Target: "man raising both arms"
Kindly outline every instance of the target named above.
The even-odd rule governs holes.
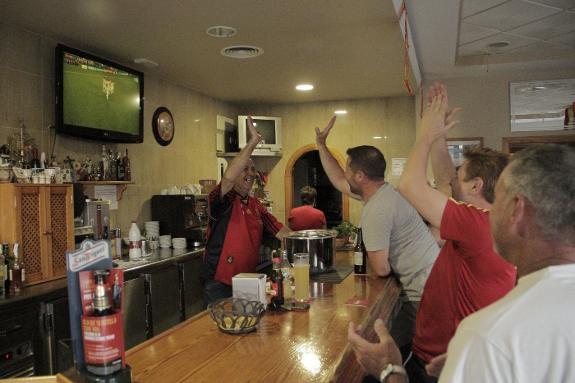
[[[335,115],[322,132],[316,127],[316,142],[322,165],[331,182],[335,188],[353,198],[364,203],[360,223],[371,269],[379,276],[386,276],[393,272],[402,283],[401,308],[392,325],[391,334],[400,346],[409,346],[414,332],[415,317],[424,285],[439,251],[438,246],[418,213],[385,179],[386,162],[382,153],[374,146],[359,146],[348,149],[345,172],[340,166],[327,147],[326,140],[335,122]]]

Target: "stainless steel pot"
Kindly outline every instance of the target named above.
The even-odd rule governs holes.
[[[338,233],[334,230],[303,230],[288,233],[284,238],[286,248],[290,262],[293,262],[293,254],[298,253],[309,253],[310,274],[316,274],[329,272],[333,271],[333,262],[335,254],[335,238]]]

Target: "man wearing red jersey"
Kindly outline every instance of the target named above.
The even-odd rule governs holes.
[[[442,356],[459,323],[467,316],[504,296],[514,286],[516,277],[515,268],[494,252],[489,223],[489,210],[493,201],[495,185],[500,174],[507,163],[507,157],[503,154],[490,149],[476,148],[465,152],[465,161],[456,173],[446,146],[445,135],[456,123],[453,118],[457,110],[448,111],[447,94],[445,87],[438,84],[430,89],[428,106],[422,117],[421,130],[400,181],[399,191],[431,225],[440,228],[441,237],[446,241],[433,267],[426,283],[416,320],[416,329],[412,347],[412,354],[405,365],[411,382],[435,382],[435,378],[426,374],[425,367],[433,358]],[[366,358],[365,348],[357,347],[364,342],[351,324],[348,335],[360,362]],[[426,181],[427,164],[430,151],[435,176],[440,190],[433,189]],[[389,362],[389,351],[375,348],[369,351],[379,359],[395,365],[397,360]],[[450,189],[455,199],[449,198],[441,190]],[[394,370],[383,364],[380,371]]]

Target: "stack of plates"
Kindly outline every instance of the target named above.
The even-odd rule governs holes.
[[[160,248],[170,248],[171,246],[171,235],[161,235],[163,236],[159,236],[159,242]]]
[[[158,238],[159,236],[159,221],[148,221],[144,223],[144,225],[146,237],[148,240],[152,238]]]
[[[172,241],[172,245],[174,249],[186,249],[187,245],[186,240],[186,238],[173,238]]]

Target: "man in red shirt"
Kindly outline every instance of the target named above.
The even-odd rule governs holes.
[[[288,221],[291,229],[295,231],[301,230],[318,229],[325,229],[327,224],[325,215],[322,211],[314,208],[317,195],[316,189],[310,186],[304,186],[300,191],[300,196],[302,205],[291,210]]]
[[[255,198],[249,195],[256,176],[256,170],[250,155],[261,139],[261,135],[256,130],[249,116],[248,125],[251,135],[251,139],[229,165],[220,183],[209,195],[209,222],[202,274],[204,281],[204,303],[207,304],[232,295],[232,277],[238,273],[247,272],[254,272],[259,260],[259,250],[264,230],[280,239],[288,230]]]
[[[446,88],[438,84],[430,89],[429,104],[421,119],[421,130],[399,183],[399,191],[431,225],[440,228],[441,237],[446,241],[433,267],[426,283],[416,320],[416,329],[412,347],[412,356],[405,365],[411,382],[435,382],[435,378],[426,374],[425,365],[433,359],[446,353],[448,344],[461,320],[472,313],[504,296],[515,285],[516,275],[515,268],[494,252],[489,223],[489,212],[494,196],[494,187],[501,172],[507,163],[507,157],[503,154],[490,149],[476,148],[465,152],[465,161],[456,173],[447,149],[445,135],[457,122],[453,119],[457,109],[448,112]],[[370,359],[369,354],[384,363],[378,371],[371,370],[372,375],[387,370],[386,364],[398,365],[397,355],[386,347],[377,348],[378,344],[370,344],[371,351],[365,353],[365,340],[361,339],[354,326],[350,325],[348,335],[360,362]],[[427,162],[430,151],[434,173],[440,190],[433,189],[427,182],[426,177]],[[441,190],[451,189],[454,199],[449,198]]]

